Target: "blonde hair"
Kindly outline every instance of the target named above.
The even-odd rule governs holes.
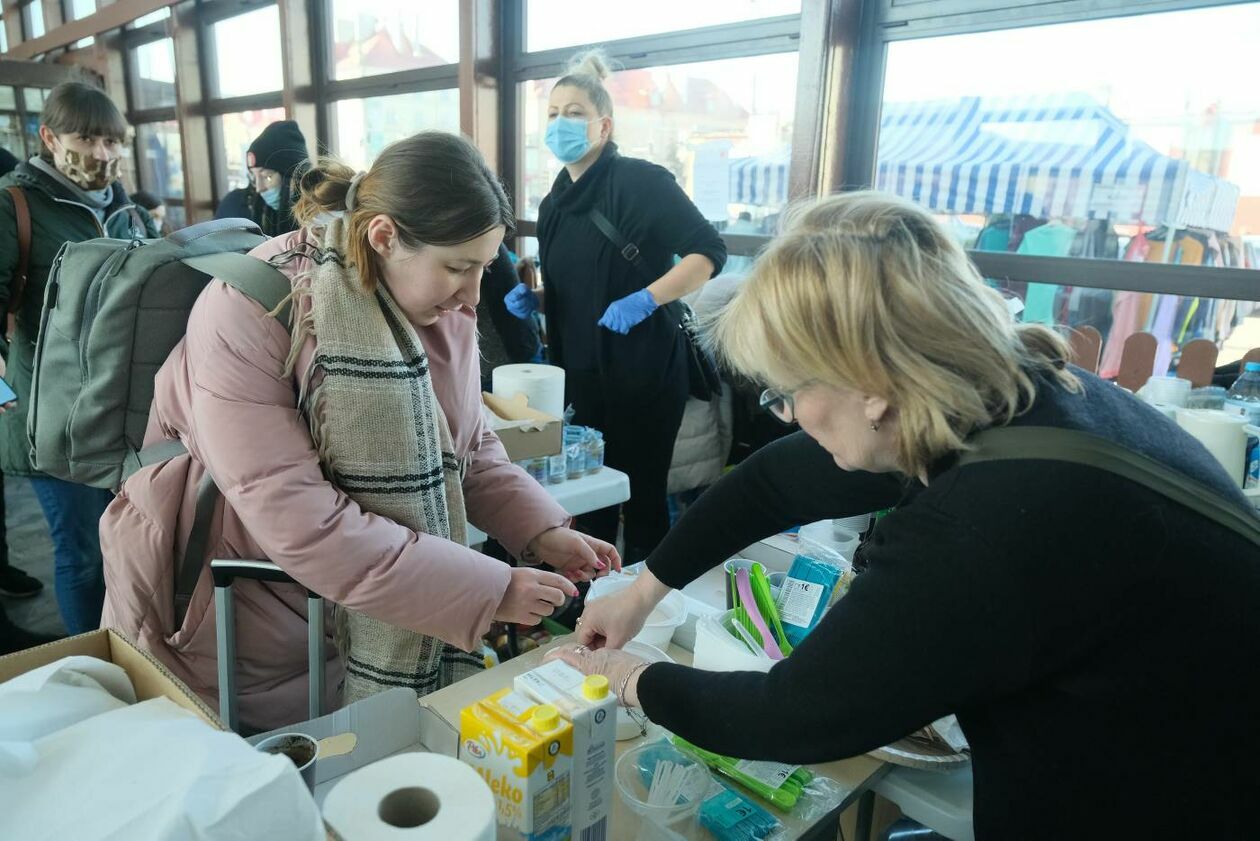
[[[964,449],[967,436],[978,429],[1006,423],[1030,407],[1036,393],[1036,375],[1050,376],[1075,392],[1080,381],[1066,369],[1068,346],[1060,336],[1040,325],[1015,325],[1001,296],[985,284],[959,244],[924,210],[895,196],[864,190],[814,200],[789,210],[782,232],[758,258],[744,287],[711,324],[710,341],[719,357],[734,371],[789,391],[817,382],[883,397],[898,411],[898,464],[903,471],[916,476],[943,455]]]
[[[578,87],[588,95],[600,117],[613,117],[613,105],[611,96],[603,83],[610,75],[610,60],[601,49],[591,49],[572,56],[566,67],[565,74],[554,84],[553,89],[564,86]]]
[[[461,136],[431,130],[391,144],[382,151],[356,186],[353,210],[348,210],[346,260],[357,268],[363,289],[373,292],[381,279],[380,265],[368,240],[368,227],[375,216],[385,214],[395,222],[402,244],[413,251],[427,245],[457,245],[473,239],[498,225],[512,230],[515,216],[503,187],[473,144]],[[320,157],[299,181],[300,197],[292,211],[301,226],[312,226],[323,213],[347,212],[346,201],[356,170],[333,156]]]

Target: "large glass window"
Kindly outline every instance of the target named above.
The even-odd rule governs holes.
[[[331,0],[333,45],[333,79],[348,79],[457,63],[459,59],[459,0],[427,0],[423,3],[406,4],[391,0]]]
[[[226,174],[229,190],[248,186],[249,180],[246,163],[246,155],[248,148],[266,126],[273,122],[285,119],[284,108],[273,108],[228,114],[219,118],[225,158]]]
[[[216,94],[220,99],[283,90],[283,75],[278,6],[272,5],[218,22],[212,27],[214,47],[217,84]]]
[[[338,154],[354,166],[365,169],[384,148],[391,143],[425,130],[438,130],[459,133],[459,93],[457,88],[364,99],[343,100],[335,103],[335,132]]]
[[[968,247],[980,250],[1194,265],[1260,267],[1260,89],[1238,63],[1238,56],[1253,54],[1260,37],[1260,4],[1250,4],[892,43],[889,47],[874,186],[909,198],[940,214]],[[1074,288],[1066,276],[1062,285],[1046,283],[1011,289],[1025,298],[1025,321],[1097,327],[1105,335],[1103,374],[1115,373],[1122,342],[1135,331],[1153,331],[1161,343],[1159,374],[1184,343],[1200,336],[1223,342],[1250,311],[1251,304]]]
[[[162,20],[170,18],[170,7],[164,7],[149,14],[142,16],[131,23],[131,27],[137,29]]]
[[[138,47],[134,50],[133,97],[133,107],[138,110],[175,106],[176,102],[174,52],[172,39],[165,38]]]
[[[8,52],[7,31],[6,23],[2,15],[0,18],[0,53]]]
[[[526,49],[531,52],[752,20],[775,16],[798,14],[801,10],[800,0],[642,0],[631,3],[600,3],[597,11],[589,0],[526,0]]]
[[[44,102],[48,93],[46,89],[28,87],[23,89],[23,100],[26,111],[30,114],[38,114],[42,112]]]
[[[796,82],[798,55],[788,53],[616,72],[606,82],[614,103],[614,138],[622,155],[646,159],[670,169],[704,215],[728,232],[756,234],[771,231],[776,216],[786,202],[795,99]],[[548,101],[555,79],[526,81],[520,85],[523,141],[521,155],[522,186],[518,211],[524,219],[537,219],[538,207],[562,167],[543,143],[548,120]]]
[[[16,114],[8,114],[0,113],[0,147],[7,150],[20,160],[26,159],[26,154],[20,122]]]
[[[163,198],[182,198],[184,194],[184,180],[180,132],[178,122],[173,120],[147,124],[142,124],[136,127],[135,149],[139,167],[139,179],[141,187]]]
[[[16,110],[17,107],[16,90],[13,86],[0,86],[0,110]]]
[[[96,4],[96,0],[72,0],[68,4],[70,16],[72,20],[76,20],[84,18],[96,13],[97,9]]]
[[[39,38],[45,34],[45,25],[42,7],[42,0],[34,0],[22,8],[26,24],[26,30],[25,34],[28,40]]]

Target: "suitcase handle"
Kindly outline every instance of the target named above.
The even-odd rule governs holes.
[[[239,727],[235,669],[236,647],[232,585],[237,578],[276,583],[298,583],[273,562],[258,560],[212,560],[210,565],[214,585],[219,688],[220,718],[233,732]],[[308,606],[308,643],[309,677],[308,709],[311,720],[320,717],[325,688],[324,633],[324,599],[307,588]]]

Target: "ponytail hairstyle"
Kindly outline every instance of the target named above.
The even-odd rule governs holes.
[[[611,96],[603,83],[610,75],[610,61],[601,49],[591,49],[575,55],[568,64],[564,74],[553,87],[571,86],[579,88],[587,94],[600,117],[613,117],[613,104]]]
[[[315,226],[323,214],[346,213],[347,263],[357,267],[364,291],[373,292],[382,279],[380,264],[368,240],[368,224],[379,214],[392,218],[404,246],[415,251],[427,245],[445,246],[466,243],[498,225],[512,230],[515,221],[510,200],[477,149],[463,136],[429,130],[389,145],[357,181],[352,209],[345,206],[356,172],[350,165],[334,157],[320,157],[299,181],[300,195],[292,213],[301,226]]]

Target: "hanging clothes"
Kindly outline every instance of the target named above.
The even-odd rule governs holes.
[[[1069,255],[1077,235],[1076,229],[1060,222],[1051,222],[1033,227],[1024,233],[1016,253],[1028,255],[1065,257]],[[1056,284],[1037,283],[1029,285],[1025,298],[1024,322],[1053,325],[1056,321],[1054,304],[1060,287]]]
[[[1114,378],[1118,373],[1125,343],[1131,335],[1139,330],[1139,324],[1145,325],[1144,318],[1139,322],[1139,315],[1142,308],[1143,299],[1150,297],[1141,293],[1126,291],[1116,292],[1112,308],[1112,327],[1106,338],[1099,373],[1104,378]],[[1130,240],[1123,259],[1132,262],[1145,262],[1151,248],[1151,243],[1144,232],[1140,232]]]

